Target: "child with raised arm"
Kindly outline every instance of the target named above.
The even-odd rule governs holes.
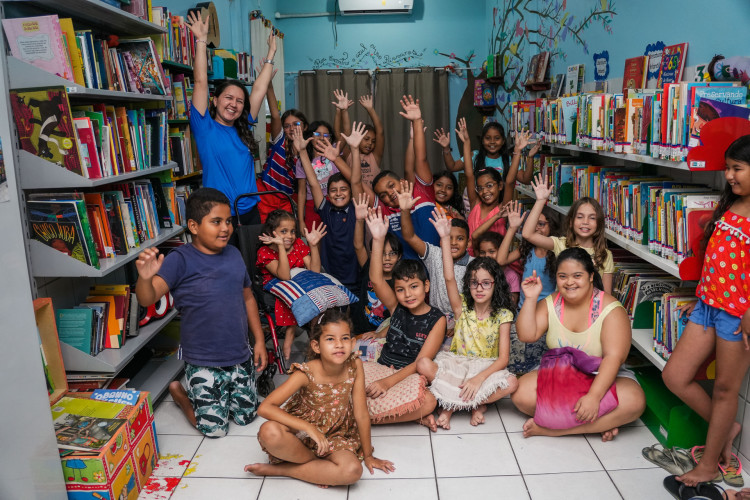
[[[445,285],[456,320],[455,332],[449,352],[439,352],[435,360],[420,358],[416,369],[431,382],[430,388],[442,408],[436,425],[449,429],[452,414],[455,410],[472,409],[471,424],[475,426],[483,423],[487,404],[494,402],[515,391],[518,381],[507,369],[510,350],[510,327],[513,320],[512,304],[502,270],[495,260],[484,257],[474,259],[467,267],[467,277],[460,292],[454,275],[451,242],[451,225],[442,211],[435,210],[433,223],[440,234]]]
[[[352,352],[353,342],[350,322],[346,315],[336,309],[329,309],[320,316],[311,329],[307,363],[293,363],[289,378],[262,402],[258,412],[267,420],[258,431],[258,439],[262,447],[269,455],[271,464],[249,464],[244,470],[260,476],[287,476],[323,486],[352,484],[359,480],[363,472],[361,460],[372,475],[376,468],[388,473],[396,469],[392,462],[375,458],[371,442],[370,425],[365,393],[365,378],[363,364]]]
[[[379,172],[385,145],[385,139],[384,130],[380,119],[374,108],[373,95],[359,96],[359,103],[366,111],[372,121],[372,125],[366,124],[365,129],[366,133],[359,146],[360,158],[363,183],[371,187],[374,178]],[[344,133],[349,133],[351,128],[348,110],[352,103],[348,98],[348,94],[338,90],[333,92],[337,100],[334,104],[337,108],[334,126],[337,137]],[[353,148],[344,148],[343,154],[350,167],[355,163],[352,154]]]
[[[536,225],[551,193],[552,189],[541,175],[537,175],[536,181],[531,184],[535,192],[536,201],[528,216],[527,221],[522,231],[523,238],[533,245],[551,251],[557,256],[567,248],[580,247],[590,254],[603,283],[603,289],[607,294],[612,294],[612,283],[614,268],[612,253],[608,250],[605,233],[604,213],[598,201],[589,197],[580,198],[573,203],[567,215],[564,230],[566,235],[561,237],[544,235],[536,231]]]
[[[263,285],[267,284],[274,277],[283,280],[291,280],[291,268],[304,268],[320,273],[321,267],[319,245],[326,232],[325,225],[321,223],[317,228],[314,223],[311,231],[303,227],[303,234],[307,240],[307,244],[297,237],[296,220],[291,213],[281,210],[275,210],[269,214],[261,230],[260,240],[264,245],[258,251],[257,255],[256,266],[261,272]],[[290,308],[280,299],[276,298],[274,307],[276,326],[285,327],[285,335],[283,347],[283,352],[286,359],[290,359],[294,335],[297,322]]]
[[[392,272],[395,291],[383,279],[382,258],[385,237],[388,231],[388,221],[382,217],[381,209],[372,209],[366,221],[373,238],[372,257],[370,264],[370,277],[378,296],[391,313],[390,323],[385,342],[377,362],[364,362],[369,414],[373,423],[418,421],[435,432],[436,426],[432,413],[437,402],[430,392],[425,390],[425,379],[416,373],[416,368],[419,358],[434,359],[445,337],[446,321],[442,313],[425,302],[426,296],[430,289],[430,283],[423,265],[417,261],[405,259],[398,262]]]
[[[165,258],[156,247],[143,250],[136,261],[139,276],[136,286],[136,295],[140,306],[149,306],[167,293],[171,293],[182,316],[179,353],[185,364],[187,391],[178,380],[170,384],[169,391],[191,424],[208,437],[226,436],[230,416],[238,425],[247,425],[255,419],[258,399],[254,374],[266,368],[267,356],[257,305],[252,293],[250,280],[239,249],[227,244],[233,230],[228,197],[213,188],[202,188],[191,193],[186,205],[187,226],[193,241],[173,250]],[[248,324],[254,338],[254,349],[249,348]]]

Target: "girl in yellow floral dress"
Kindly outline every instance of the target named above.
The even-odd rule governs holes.
[[[373,457],[373,448],[371,444],[370,423],[365,394],[364,372],[362,363],[352,352],[354,342],[348,317],[340,311],[333,309],[322,314],[310,333],[309,362],[293,364],[289,378],[263,401],[257,412],[267,420],[259,430],[258,439],[263,449],[269,454],[271,464],[250,464],[245,467],[245,471],[258,475],[288,476],[324,486],[354,484],[362,475],[362,460],[372,475],[374,467],[387,473],[395,470],[391,462]]]
[[[471,425],[483,424],[487,404],[494,402],[515,391],[518,385],[516,377],[507,370],[510,350],[510,328],[513,318],[511,296],[502,269],[495,260],[487,257],[476,258],[467,265],[462,294],[458,289],[454,274],[450,245],[450,222],[441,210],[433,211],[433,223],[440,237],[444,266],[444,275],[449,298],[455,317],[455,332],[449,352],[439,352],[434,361],[424,358],[419,360],[416,370],[431,382],[430,389],[435,396],[441,408],[437,424],[449,430],[451,416],[455,410],[468,409],[472,410]]]

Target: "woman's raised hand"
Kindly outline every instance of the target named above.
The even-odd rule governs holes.
[[[205,42],[207,38],[209,29],[208,22],[211,14],[207,14],[206,18],[203,20],[199,9],[194,11],[189,11],[188,14],[187,25],[197,40],[202,40]]]

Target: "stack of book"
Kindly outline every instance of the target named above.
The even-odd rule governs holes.
[[[181,120],[189,118],[190,103],[192,102],[193,85],[191,79],[183,73],[173,73],[166,71],[170,80],[172,88],[172,99],[168,111],[168,118],[171,120]]]
[[[664,294],[656,304],[654,310],[654,350],[664,359],[669,359],[674,347],[684,331],[688,321],[688,315],[681,309],[698,301],[694,288],[679,288]]]
[[[154,23],[167,29],[166,33],[153,37],[156,44],[156,50],[162,60],[169,61],[190,66],[192,67],[196,48],[194,36],[186,24],[183,16],[174,15],[167,7],[161,7],[155,6],[151,8],[152,19]]]

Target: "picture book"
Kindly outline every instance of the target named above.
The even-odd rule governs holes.
[[[55,311],[56,317],[56,323],[59,340],[87,354],[92,354],[92,336],[94,332],[95,324],[93,320],[93,311],[89,309],[58,309]]]
[[[67,94],[64,87],[54,87],[45,89],[32,89],[10,90],[10,97],[11,105],[22,149],[67,169],[79,175],[84,175],[78,149],[78,143]]]
[[[648,56],[640,56],[632,58],[626,59],[623,77],[623,82],[622,93],[627,95],[627,89],[641,89],[645,87],[645,82],[648,60]]]
[[[663,50],[661,66],[657,86],[657,88],[669,83],[677,83],[681,82],[688,48],[688,42],[667,46]]]
[[[95,400],[128,405],[137,405],[141,392],[136,390],[122,390],[100,389],[95,389],[91,395],[91,399]]]
[[[59,448],[93,452],[100,451],[112,438],[120,428],[125,424],[126,420],[100,418],[64,413],[53,422]]]
[[[536,77],[539,64],[540,54],[534,54],[529,62],[527,69],[527,73],[524,81],[526,85],[530,85],[536,83]]]
[[[583,64],[574,65],[568,66],[566,75],[565,94],[568,95],[576,94],[583,91],[582,86],[584,68]]]
[[[85,264],[91,265],[85,246],[83,230],[75,202],[71,201],[64,202],[52,201],[37,201],[29,200],[27,204],[31,238],[64,253]]]
[[[2,23],[10,46],[11,52],[14,57],[67,80],[74,81],[73,73],[65,46],[64,35],[61,29],[58,15],[49,15],[36,17],[3,19]]]
[[[85,81],[83,73],[83,63],[81,51],[77,44],[75,32],[71,18],[62,18],[58,20],[66,41],[67,51],[70,56],[70,61],[74,80],[77,84],[85,86]]]
[[[102,178],[102,171],[100,161],[99,151],[96,144],[96,140],[92,123],[88,117],[83,117],[79,118],[73,118],[74,123],[79,139],[79,149],[83,163],[85,177],[93,179]]]
[[[700,140],[700,131],[705,124],[715,119],[727,117],[736,117],[750,120],[750,109],[746,107],[726,103],[711,99],[701,98],[695,112],[695,118],[691,132],[691,140],[690,145],[695,146],[703,143]]]
[[[142,39],[120,39],[119,47],[127,63],[127,70],[133,73],[131,75],[142,93],[164,95],[171,95],[171,88],[167,83],[167,79],[155,50],[154,41],[148,38]]]

